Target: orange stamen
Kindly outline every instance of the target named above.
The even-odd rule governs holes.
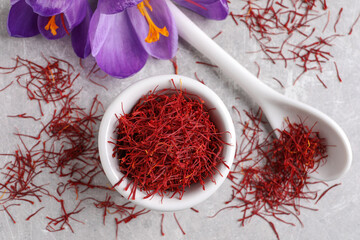
[[[57,35],[56,29],[57,30],[59,28],[56,24],[55,19],[55,15],[53,16],[49,19],[48,23],[45,27],[45,30],[48,30],[46,31],[50,30],[53,36]]]
[[[145,42],[150,43],[158,41],[160,37],[160,34],[166,37],[170,36],[169,35],[169,31],[168,33],[166,26],[160,29],[160,28],[156,26],[154,22],[153,22],[146,9],[147,8],[151,11],[152,11],[152,7],[149,2],[149,0],[143,0],[145,1],[139,3],[137,6],[140,12],[145,18],[149,25],[149,30],[148,35],[145,40]]]

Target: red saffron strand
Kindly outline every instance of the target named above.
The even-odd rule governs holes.
[[[62,13],[60,14],[61,22],[65,31],[67,35],[70,35],[69,31],[68,31],[66,26],[65,23],[64,14]]]
[[[32,116],[29,116],[25,113],[21,113],[23,114],[13,115],[7,115],[7,117],[16,118],[22,118],[27,119],[29,118],[34,120],[35,121],[39,121],[40,119],[41,118],[36,118]]]
[[[328,88],[327,87],[323,81],[322,81],[318,75],[316,75],[317,78],[324,87],[324,88]]]
[[[39,212],[46,207],[42,207],[40,208],[32,214],[26,218],[26,221],[28,221]]]
[[[323,33],[325,31],[329,23],[330,19],[330,11],[328,11],[328,15],[326,23],[324,26],[324,27],[322,31]]]
[[[13,82],[12,80],[9,84],[4,87],[5,88],[0,89],[0,93],[1,92],[5,90],[13,84]]]
[[[354,22],[351,27],[349,31],[348,35],[351,35],[353,31],[354,26],[356,25],[360,17],[360,14],[359,14]]]
[[[195,212],[198,213],[199,213],[199,210],[196,209],[192,207],[190,209]]]
[[[212,37],[213,40],[218,37],[218,36],[222,34],[222,31],[219,31],[216,35]]]
[[[322,199],[325,194],[327,194],[327,192],[335,187],[339,186],[340,185],[342,184],[340,183],[336,183],[338,184],[335,184],[330,187],[323,192],[316,201],[315,204],[316,204]]]
[[[176,55],[174,58],[170,59],[170,62],[173,64],[174,72],[177,76],[178,74],[178,67]]]
[[[187,1],[189,3],[194,5],[204,10],[207,10],[207,8],[196,2],[192,0],[184,0]]]
[[[284,87],[284,86],[279,79],[278,79],[274,77],[273,78],[283,89]]]
[[[335,61],[334,63],[337,75],[339,81],[342,82],[342,80],[339,73],[338,67]]]
[[[108,90],[108,88],[103,85],[99,83],[98,83],[90,78],[88,78],[89,81],[94,84],[105,89],[107,92]]]
[[[161,226],[160,224],[161,228],[161,235],[164,236],[165,236],[165,234],[163,230],[163,224],[165,215],[162,213],[161,216]]]
[[[14,224],[16,224],[16,222],[12,216],[7,209],[7,207],[3,205],[3,208],[4,210],[8,215]]]
[[[198,80],[200,83],[205,84],[205,82],[201,79],[199,78],[196,72],[195,71],[194,75],[197,81]]]
[[[183,235],[186,235],[185,231],[184,231],[179,222],[177,218],[175,213],[173,213],[174,218],[177,224],[181,231],[182,231]]]
[[[257,76],[258,79],[260,75],[260,69],[261,71],[260,66],[255,60],[255,64],[256,64],[258,69],[257,73],[256,77]]]
[[[336,34],[336,27],[341,17],[341,13],[342,14],[343,9],[342,7],[339,11],[336,21],[334,25],[334,30]]]
[[[199,61],[196,61],[196,64],[200,64],[205,65],[211,67],[218,68],[218,66],[208,63]]]

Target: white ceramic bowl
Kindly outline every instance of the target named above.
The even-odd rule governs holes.
[[[163,75],[144,79],[135,83],[120,93],[120,94],[111,104],[107,109],[100,124],[98,145],[102,165],[108,179],[114,186],[124,175],[120,172],[117,159],[112,157],[113,151],[113,144],[107,142],[117,137],[114,132],[117,122],[116,113],[118,116],[124,112],[129,113],[141,97],[157,87],[157,90],[173,88],[172,79],[179,90],[180,86],[189,93],[195,94],[203,99],[207,108],[215,108],[216,110],[210,112],[211,119],[215,124],[220,132],[228,132],[222,136],[224,141],[231,145],[225,145],[223,151],[224,160],[229,167],[232,165],[235,153],[236,138],[234,126],[230,115],[226,107],[222,101],[213,91],[203,84],[193,79],[177,75]],[[192,184],[190,188],[186,189],[181,200],[176,197],[170,198],[165,196],[163,198],[157,194],[148,199],[143,199],[145,193],[137,189],[135,200],[129,199],[135,203],[149,209],[163,211],[174,211],[186,209],[202,202],[212,195],[220,186],[224,181],[229,173],[229,169],[220,163],[219,170],[221,174],[217,173],[213,176],[216,181],[216,184],[208,179],[205,182],[205,191],[200,184]],[[129,183],[129,179],[124,179],[121,184],[115,187],[118,192],[126,198],[129,198],[131,188],[125,191],[125,186]]]

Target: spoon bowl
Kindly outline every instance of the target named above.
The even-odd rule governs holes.
[[[249,94],[262,109],[271,125],[275,129],[282,129],[284,126],[284,119],[289,118],[290,121],[297,122],[300,118],[302,121],[306,120],[306,125],[311,126],[315,125],[314,131],[319,131],[320,136],[326,139],[328,145],[327,152],[328,156],[326,164],[321,165],[313,176],[321,180],[333,180],[338,178],[345,174],[350,167],[352,160],[352,156],[351,147],[348,139],[343,131],[336,122],[323,113],[303,103],[288,98],[269,87],[241,65],[210,38],[173,4],[170,0],[166,1],[174,17],[178,32],[181,37],[218,66],[227,77],[232,80]]]
[[[310,106],[286,97],[280,94],[278,94],[265,98],[267,101],[262,102],[261,106],[271,126],[275,129],[282,129],[285,117],[291,122],[298,122],[302,121],[306,126],[313,127],[312,130],[320,133],[320,137],[326,139],[327,151],[328,156],[325,164],[319,167],[316,172],[311,173],[311,176],[317,179],[328,181],[337,179],[346,173],[349,169],[351,164],[352,154],[349,141],[344,132],[336,122],[328,116],[320,111]]]

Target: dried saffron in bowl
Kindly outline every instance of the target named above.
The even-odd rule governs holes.
[[[195,183],[202,184],[203,190],[207,178],[214,182],[213,175],[219,172],[218,168],[219,164],[224,164],[222,153],[225,144],[220,133],[210,118],[210,111],[215,109],[207,109],[200,97],[188,93],[184,90],[174,89],[165,89],[158,91],[151,91],[139,100],[130,113],[119,115],[116,128],[117,139],[113,139],[113,157],[119,159],[119,167],[124,176],[120,181],[127,178],[131,180],[127,188],[132,183],[132,190],[129,198],[135,199],[135,191],[137,187],[146,193],[145,199],[157,194],[171,197],[177,196],[181,200],[186,188]]]

